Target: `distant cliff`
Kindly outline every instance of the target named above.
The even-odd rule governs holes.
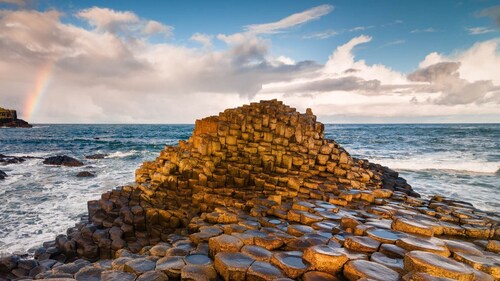
[[[16,110],[5,109],[0,107],[0,127],[10,127],[14,128],[16,127],[31,128],[32,126],[25,121],[17,118],[17,114]]]

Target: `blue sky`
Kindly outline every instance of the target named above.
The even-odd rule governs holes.
[[[495,1],[451,1],[446,0],[434,1],[314,1],[118,1],[87,1],[40,1],[33,5],[40,10],[59,9],[70,15],[79,10],[95,6],[106,7],[120,11],[132,11],[141,17],[155,20],[174,27],[174,36],[169,39],[179,44],[194,45],[189,39],[196,32],[211,34],[223,33],[228,34],[240,32],[244,26],[251,24],[271,22],[316,6],[328,4],[334,7],[332,12],[319,19],[294,28],[286,32],[273,35],[273,52],[300,60],[313,60],[324,63],[334,48],[356,35],[367,34],[375,38],[368,47],[359,47],[356,55],[370,63],[382,63],[399,71],[408,72],[417,68],[419,63],[429,52],[450,53],[468,48],[476,42],[499,37],[500,31],[491,19],[476,15],[483,9],[494,6]],[[482,27],[493,31],[472,36],[467,28]],[[311,39],[313,35],[323,33],[327,34],[333,32],[338,34],[324,39]],[[64,19],[81,25],[72,16]]]
[[[0,52],[6,55],[0,59],[0,79],[4,81],[2,103],[6,106],[22,108],[21,115],[36,122],[192,123],[192,119],[219,112],[225,108],[260,99],[279,98],[301,110],[311,106],[325,122],[500,122],[500,75],[496,74],[500,63],[500,6],[497,1],[482,0],[466,1],[150,1],[68,1],[0,0]],[[130,115],[129,111],[146,104],[150,109],[145,113]],[[27,106],[36,96],[37,106]]]

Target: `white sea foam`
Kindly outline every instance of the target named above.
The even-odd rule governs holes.
[[[402,159],[398,160],[390,159],[380,159],[375,161],[382,165],[387,166],[395,170],[410,170],[414,171],[429,170],[435,170],[450,171],[474,173],[493,174],[497,173],[500,168],[500,163],[496,162],[476,161],[467,160],[463,161],[459,159],[453,160],[443,160],[424,158],[414,158],[410,159]]]
[[[114,152],[108,155],[107,158],[122,158],[136,155],[140,152],[136,150],[131,150],[129,151],[124,151],[126,152],[120,151]]]

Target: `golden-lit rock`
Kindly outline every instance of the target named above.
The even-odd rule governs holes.
[[[408,271],[418,271],[427,273],[433,276],[451,278],[457,280],[474,280],[474,272],[468,267],[452,259],[433,253],[421,251],[411,251],[405,255],[404,262],[404,268]]]

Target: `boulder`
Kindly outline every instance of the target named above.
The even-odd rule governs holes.
[[[79,172],[76,176],[77,177],[92,177],[96,176],[92,173],[87,171],[81,171],[83,172]]]
[[[72,167],[77,167],[85,165],[80,161],[74,158],[65,155],[63,156],[57,156],[49,157],[44,159],[43,164],[50,165],[54,165]]]

